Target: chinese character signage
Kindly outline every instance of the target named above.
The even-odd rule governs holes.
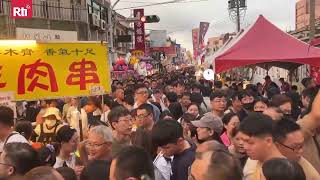
[[[23,44],[15,43],[15,45],[7,45],[0,42],[0,91],[14,92],[15,100],[27,100],[38,99],[55,98],[67,96],[88,96],[93,86],[98,86],[104,89],[108,92],[110,91],[110,74],[107,59],[107,53],[106,46],[100,43],[43,43]]]
[[[193,51],[194,59],[196,60],[198,56],[199,39],[199,28],[195,28],[197,29],[193,29],[192,31],[193,47]]]
[[[135,43],[135,50],[137,50],[141,51],[145,53],[145,26],[143,22],[139,21],[137,22],[135,22],[134,25]],[[144,16],[144,9],[134,9],[134,17],[138,17],[139,18],[143,16]]]
[[[207,32],[209,27],[209,23],[207,22],[200,22],[199,38],[199,46],[198,44],[199,48],[198,53],[201,57],[204,56],[205,50],[205,45],[204,40],[205,42],[205,36]]]
[[[26,18],[32,18],[32,0],[11,0],[11,17],[15,19],[21,18],[25,19]]]

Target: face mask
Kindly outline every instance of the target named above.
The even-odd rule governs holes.
[[[243,104],[243,108],[249,111],[252,111],[254,107],[254,103],[252,102],[253,103],[249,103]]]

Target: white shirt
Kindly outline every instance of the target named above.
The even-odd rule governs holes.
[[[211,98],[207,97],[202,98],[204,99],[202,103],[201,104],[200,108],[206,113],[206,112],[210,112],[211,110],[211,106],[210,99]]]
[[[79,122],[80,117],[82,121],[82,127],[83,133],[86,132],[87,132],[88,128],[88,119],[87,114],[84,109],[81,109],[81,115],[80,112],[77,110],[79,109],[75,109],[69,114],[71,114],[70,118],[70,122],[69,122],[71,127],[77,130],[78,133],[80,133]]]
[[[109,110],[105,112],[101,115],[101,119],[99,119],[103,122],[108,123],[108,118],[107,118],[110,111],[111,110]]]
[[[19,143],[26,143],[30,144],[29,143],[26,138],[17,132],[13,131],[12,133],[17,133],[9,137],[6,144],[18,142]],[[3,151],[5,141],[4,143],[4,141],[0,141],[0,150],[1,154]]]
[[[68,160],[64,160],[57,156],[56,158],[56,162],[53,167],[54,168],[56,169],[57,168],[63,167],[64,162],[66,162],[66,163],[68,167],[73,169],[74,167],[75,169],[76,161],[76,157],[73,153],[70,158]]]
[[[161,173],[163,178],[166,180],[170,180],[170,178],[172,174],[172,170],[171,163],[173,159],[173,157],[169,157],[171,158],[171,162],[168,162],[164,157],[162,153],[160,152],[156,158],[155,159],[153,163],[157,168],[160,172]]]

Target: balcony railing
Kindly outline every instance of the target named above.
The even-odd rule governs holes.
[[[41,18],[53,20],[75,21],[88,22],[88,11],[86,7],[75,4],[57,2],[53,0],[52,1],[38,0],[33,0],[33,4],[32,9],[33,18]],[[11,2],[10,1],[6,1],[0,0],[0,15],[9,15]]]

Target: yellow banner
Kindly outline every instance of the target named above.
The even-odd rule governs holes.
[[[82,43],[37,43],[34,41],[10,41],[0,40],[0,92],[13,92],[16,100],[30,100],[54,98],[69,96],[86,96],[105,92],[110,92],[110,72],[107,54],[106,44],[88,42]]]

